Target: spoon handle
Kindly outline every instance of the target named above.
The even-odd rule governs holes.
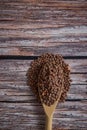
[[[52,130],[52,118],[53,116],[52,115],[48,117],[46,114],[46,123],[45,130]]]

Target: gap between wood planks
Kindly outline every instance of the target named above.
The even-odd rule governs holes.
[[[6,60],[10,59],[9,60],[11,59],[16,60],[33,60],[38,58],[40,56],[23,56],[19,55],[21,56],[15,55],[0,55],[0,59],[3,60],[5,59]],[[64,59],[87,59],[87,56],[63,56]]]

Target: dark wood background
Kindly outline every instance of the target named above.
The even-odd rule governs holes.
[[[69,129],[80,130],[87,130],[87,1],[85,0],[0,0],[0,130],[44,130],[45,122],[45,117],[42,106],[37,101],[35,97],[26,82],[26,73],[29,67],[31,60],[37,58],[34,56],[38,56],[46,52],[51,52],[56,54],[58,53],[63,55],[65,62],[69,64],[71,68],[71,74],[72,84],[65,103],[62,103],[58,105],[54,114],[53,123],[53,127]]]

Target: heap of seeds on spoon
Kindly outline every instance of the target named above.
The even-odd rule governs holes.
[[[65,63],[61,55],[57,54],[55,55],[50,53],[46,53],[42,55],[37,59],[31,62],[30,67],[28,70],[27,75],[28,80],[28,84],[31,88],[32,90],[39,100],[40,102],[40,98],[41,96],[41,99],[42,103],[46,104],[48,106],[52,105],[56,100],[57,102],[58,96],[61,88],[62,86],[62,92],[59,102],[63,102],[65,99],[67,95],[67,91],[68,92],[71,80],[70,79],[70,74],[69,65]],[[38,89],[39,87],[39,91],[38,93]],[[39,96],[40,93],[40,97]]]

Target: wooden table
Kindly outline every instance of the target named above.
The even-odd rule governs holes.
[[[0,0],[0,130],[44,130],[45,122],[45,117],[42,106],[38,102],[34,95],[30,89],[30,88],[26,83],[26,73],[29,67],[31,60],[37,58],[34,56],[38,56],[46,52],[51,52],[57,54],[57,53],[62,54],[64,58],[66,63],[68,63],[71,67],[71,74],[72,84],[65,103],[61,103],[56,109],[54,116],[53,123],[53,127],[62,128],[73,130],[87,130],[87,1],[85,0]]]

